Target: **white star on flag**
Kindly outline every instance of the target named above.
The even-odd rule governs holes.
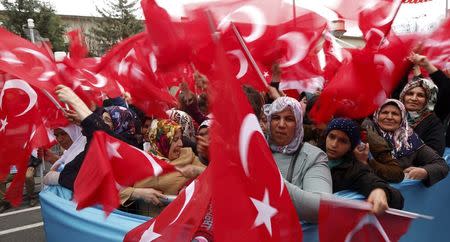
[[[161,235],[153,231],[154,229],[154,227],[155,221],[143,234],[140,240],[140,242],[150,242],[160,237],[161,237]]]
[[[120,146],[120,143],[118,142],[111,143],[107,142],[107,150],[108,156],[110,159],[114,157],[116,157],[122,159],[123,159],[121,155],[120,155],[118,151],[117,151]]]
[[[278,210],[270,205],[268,189],[265,189],[263,200],[261,201],[250,197],[250,198],[258,212],[258,214],[256,218],[254,223],[254,227],[260,226],[260,225],[264,224],[268,231],[271,236],[272,236],[271,218],[277,214]]]
[[[269,77],[269,73],[266,71],[265,70],[263,74],[264,78],[265,78]]]
[[[0,119],[1,124],[0,131],[0,132],[4,132],[6,129],[6,125],[8,124],[7,119],[7,117],[4,118],[6,119]]]

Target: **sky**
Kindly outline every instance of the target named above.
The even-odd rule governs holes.
[[[446,1],[448,2],[448,6],[450,6],[450,0],[433,0],[429,2],[417,4],[402,4],[396,19],[394,22],[394,29],[397,32],[405,32],[408,30],[423,31],[427,32],[437,25],[438,22],[444,18],[445,14]],[[107,0],[78,0],[74,1],[62,0],[47,0],[54,6],[58,14],[67,15],[92,16],[97,16],[96,10],[96,6],[103,7]],[[157,0],[158,4],[162,7],[166,8],[169,13],[175,17],[183,16],[183,10],[182,5],[186,3],[197,2],[204,2],[209,0]],[[346,35],[355,36],[360,35],[359,29],[350,27],[347,30]],[[136,13],[138,17],[143,18],[142,12],[140,10]],[[286,0],[284,1],[292,2],[292,0]],[[324,1],[334,1],[332,0],[321,0]],[[318,1],[316,0],[307,0],[310,1]]]

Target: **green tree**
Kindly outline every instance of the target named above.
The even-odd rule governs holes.
[[[50,3],[37,0],[18,0],[14,1],[6,0],[1,0],[0,2],[5,9],[2,19],[3,25],[6,28],[10,31],[15,33],[25,38],[29,38],[29,32],[26,26],[29,18],[33,19],[35,24],[35,28],[41,36],[49,39],[53,47],[53,51],[59,51],[66,50],[67,47],[64,41],[65,28],[62,24],[61,20],[55,13],[54,9]]]
[[[135,17],[134,13],[138,8],[137,4],[139,0],[110,0],[106,3],[106,7],[102,8],[96,7],[97,12],[103,17],[98,21],[97,25],[92,28],[88,34],[88,37],[92,39],[95,44],[91,48],[91,54],[98,56],[100,56],[110,49],[114,45],[124,39],[142,31],[143,27],[143,22],[139,20]]]

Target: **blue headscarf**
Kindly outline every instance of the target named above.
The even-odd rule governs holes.
[[[121,106],[110,106],[103,109],[111,116],[111,117],[113,125],[113,131],[117,134],[122,134],[126,133],[130,135],[132,135],[136,134],[136,128],[137,118],[135,114],[133,112],[126,108]]]
[[[360,142],[360,129],[357,123],[350,119],[346,118],[335,118],[329,123],[325,133],[326,135],[333,130],[339,130],[343,132],[348,136],[351,143],[351,150],[353,150]]]

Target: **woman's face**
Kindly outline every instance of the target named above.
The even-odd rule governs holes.
[[[378,118],[378,123],[380,127],[383,131],[389,132],[393,132],[399,128],[402,120],[401,116],[401,112],[399,108],[398,107],[394,105],[388,104],[383,107],[380,112]]]
[[[304,96],[301,100],[300,102],[302,110],[303,115],[305,118],[306,114],[306,109],[308,102],[306,96]]]
[[[282,111],[272,115],[270,125],[270,136],[271,140],[275,145],[280,146],[285,146],[289,144],[293,139],[295,135],[296,124],[296,120],[294,114],[290,108],[287,108]]]
[[[148,131],[151,125],[152,121],[151,119],[146,119],[143,125],[142,126],[141,130],[144,138],[144,141],[149,142]]]
[[[73,142],[70,137],[63,129],[57,128],[55,129],[54,130],[54,135],[57,141],[60,145],[62,148],[66,150],[70,148],[70,147],[73,143]]]
[[[427,101],[425,88],[421,87],[416,87],[407,91],[404,96],[403,101],[404,104],[407,111],[418,111],[422,110],[425,106]]]
[[[328,134],[326,138],[326,152],[329,160],[336,160],[341,158],[349,151],[351,147],[351,143],[348,136],[347,137],[346,133],[340,130],[333,130],[328,133]]]
[[[181,137],[181,129],[178,129],[175,134],[172,140],[172,142],[170,146],[168,156],[167,158],[172,161],[180,157],[180,150],[181,149],[183,145]]]
[[[113,124],[112,119],[109,113],[107,112],[103,112],[102,117],[102,118],[106,125],[107,124],[112,131],[114,127],[113,128]]]
[[[264,134],[267,134],[268,129],[267,128],[267,118],[265,114],[263,113],[262,112],[261,117],[259,120],[259,123],[262,130]]]

